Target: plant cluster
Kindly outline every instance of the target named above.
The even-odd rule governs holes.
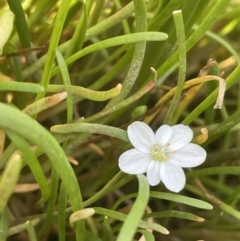
[[[240,129],[240,73],[239,40],[240,0],[131,0],[40,0],[1,0],[0,5],[0,241],[40,240],[61,241],[118,241],[187,240],[235,241],[240,240],[239,218]]]

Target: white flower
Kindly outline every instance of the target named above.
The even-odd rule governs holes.
[[[138,174],[147,173],[147,177],[150,185],[154,186],[158,184],[162,181],[168,189],[174,192],[178,192],[184,187],[186,180],[185,175],[182,168],[188,168],[197,166],[203,163],[206,158],[206,151],[198,145],[190,143],[193,136],[192,130],[187,126],[180,124],[171,127],[167,125],[163,125],[157,130],[155,134],[149,126],[143,122],[136,121],[129,126],[127,130],[128,136],[130,141],[135,148],[134,148],[123,153],[119,158],[119,166],[122,171],[129,174]]]

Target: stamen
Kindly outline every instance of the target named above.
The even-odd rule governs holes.
[[[163,161],[167,160],[167,155],[165,153],[165,148],[161,148],[155,144],[154,144],[152,149],[150,153],[151,156],[153,160],[159,161]]]

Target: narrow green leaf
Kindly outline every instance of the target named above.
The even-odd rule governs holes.
[[[184,196],[178,194],[161,192],[157,192],[151,191],[150,193],[150,197],[166,200],[175,202],[180,203],[198,208],[209,210],[210,210],[214,207],[212,205],[204,201],[197,199]],[[116,202],[112,208],[115,209],[125,200],[131,198],[136,197],[137,194],[136,193],[132,193],[121,198]]]
[[[0,55],[2,54],[3,50],[4,47],[10,36],[13,29],[14,15],[11,11],[7,10],[4,10],[0,15],[0,32],[1,36],[0,41]]]
[[[186,0],[172,0],[168,2],[167,3],[165,7],[164,5],[164,9],[162,5],[164,3],[160,2],[159,3],[158,8],[154,14],[153,18],[150,19],[148,25],[148,30],[151,31],[156,31],[160,29],[167,21],[172,15],[173,10],[180,9],[180,7],[183,3]]]
[[[134,49],[132,60],[125,78],[123,82],[123,88],[121,92],[117,97],[110,101],[106,107],[106,109],[110,108],[118,103],[120,103],[128,94],[131,90],[139,74],[142,64],[144,58],[146,45],[146,41],[138,43],[135,44]],[[134,0],[135,18],[136,27],[135,31],[138,32],[146,32],[147,30],[147,14],[146,10],[145,1],[143,0]]]
[[[39,93],[44,91],[44,89],[41,85],[33,83],[17,82],[12,81],[10,82],[0,82],[0,91],[13,91],[24,92]]]
[[[83,202],[83,206],[86,207],[90,205],[99,199],[106,194],[112,190],[112,186],[113,188],[116,184],[121,183],[122,178],[124,178],[124,174],[120,171],[103,187],[103,188],[94,195],[87,200]],[[118,180],[121,179],[120,181]]]
[[[79,51],[67,59],[66,60],[66,64],[68,65],[74,62],[78,59],[90,53],[97,51],[101,49],[112,47],[125,44],[142,42],[149,41],[163,41],[167,39],[167,34],[158,32],[143,32],[139,33],[135,33],[127,35],[120,36],[107,39],[91,45]],[[59,71],[59,67],[55,67],[52,72],[51,76],[52,76],[56,75]]]
[[[231,43],[227,40],[218,34],[213,33],[212,31],[207,31],[205,34],[205,35],[214,40],[224,47],[225,49],[229,51],[229,52],[236,60],[239,65],[240,63],[240,58],[238,53],[234,48],[232,44],[233,43]],[[199,26],[194,26],[193,28],[195,31],[198,27]]]
[[[115,127],[104,125],[99,124],[81,123],[74,123],[76,124],[72,124],[56,125],[52,127],[51,126],[51,131],[55,133],[63,133],[65,134],[82,132],[91,133],[101,134],[117,138],[128,142],[129,140],[126,131]]]
[[[213,7],[211,11],[204,19],[199,26],[197,30],[193,32],[191,36],[187,39],[186,44],[186,51],[188,52],[204,35],[210,28],[214,23],[222,12],[224,11],[231,0],[223,0],[216,2],[216,3],[214,7]],[[159,76],[161,76],[172,66],[177,62],[178,57],[178,53],[177,51],[172,55],[171,55],[164,64],[160,66],[160,67],[157,71]]]
[[[0,214],[6,206],[9,199],[14,190],[16,184],[18,180],[22,167],[22,159],[21,155],[15,152],[12,155],[8,161],[4,170],[1,176],[0,183]]]
[[[208,128],[208,133],[209,137],[207,141],[203,144],[206,145],[207,145],[222,135],[223,135],[232,128],[238,124],[239,124],[240,120],[239,115],[240,117],[240,110],[237,110],[230,116],[226,119],[216,125],[211,126],[213,127]]]
[[[15,23],[17,32],[23,48],[29,48],[31,45],[31,38],[29,29],[27,23],[24,11],[23,10],[22,5],[20,0],[7,0],[10,8],[13,13],[14,13],[15,17]]]
[[[204,201],[193,198],[188,197],[177,194],[169,193],[160,192],[156,192],[152,191],[151,193],[150,191],[150,196],[156,198],[172,201],[179,203],[180,203],[195,207],[208,210],[212,210],[213,208],[214,207],[210,204]]]
[[[108,237],[108,239],[112,239],[113,237],[113,231],[109,223],[109,220],[107,216],[105,216],[103,217],[104,225],[106,230],[106,234]]]
[[[65,241],[66,239],[66,234],[65,230],[66,222],[66,213],[67,195],[66,190],[62,182],[61,184],[59,197],[58,208],[58,233],[59,241]]]
[[[204,220],[204,218],[197,216],[191,213],[175,210],[168,210],[164,211],[156,212],[149,213],[144,215],[144,218],[157,217],[161,218],[162,217],[172,217],[184,219],[190,220],[198,222],[203,222]]]
[[[131,31],[131,29],[129,25],[130,25],[126,19],[124,19],[121,24],[122,24],[122,26],[124,34],[129,34]],[[116,9],[120,9],[124,6],[122,6],[123,4],[119,1],[121,0],[114,0],[114,2]],[[100,2],[104,2],[104,0],[100,0],[102,1],[97,1]],[[136,16],[136,12],[135,10],[135,14]]]
[[[66,99],[67,95],[67,93],[65,92],[60,92],[62,93],[55,94],[51,96],[49,96],[34,102],[33,103],[28,105],[27,107],[23,109],[23,112],[31,116],[32,116],[41,112],[42,111],[52,107],[58,104],[62,101]]]
[[[182,124],[188,125],[195,119],[217,99],[218,92],[218,88],[213,92],[194,109],[182,122]],[[227,83],[226,89],[229,89],[234,83],[238,81],[240,73],[240,65],[238,65],[234,70],[228,77],[226,80],[226,85]]]
[[[13,143],[23,154],[23,161],[25,161],[29,166],[39,186],[42,193],[42,202],[44,202],[48,199],[50,192],[47,180],[40,165],[38,160],[35,155],[35,154],[31,149],[28,142],[24,138],[20,136],[16,133],[9,130],[6,131],[6,132],[8,136],[9,136]]]
[[[136,101],[151,90],[152,90],[153,86],[154,88],[155,83],[156,82],[152,81],[149,83],[141,89],[131,96],[122,101],[114,106],[111,107],[106,110],[105,109],[96,114],[95,114],[90,117],[86,118],[85,122],[91,122],[95,120],[99,119],[105,116],[115,112],[116,111],[125,107]]]
[[[171,124],[174,113],[176,110],[180,100],[183,87],[185,81],[186,69],[186,55],[185,36],[185,32],[183,20],[182,16],[182,12],[179,10],[173,12],[173,15],[175,26],[177,37],[178,50],[179,58],[179,68],[178,77],[177,88],[169,108],[163,123],[170,124]]]
[[[35,230],[33,225],[31,221],[27,221],[27,225],[26,228],[28,233],[29,241],[37,241],[37,238]]]
[[[148,231],[141,229],[136,230],[138,231],[138,232],[143,234],[146,241],[155,241],[154,235],[149,231]]]
[[[73,211],[78,211],[76,210],[82,209],[82,200],[79,186],[76,177],[68,160],[65,154],[54,137],[43,127],[34,120],[32,118],[11,106],[1,103],[0,104],[0,113],[5,113],[5,115],[2,115],[0,119],[0,127],[3,129],[8,129],[13,131],[17,133],[22,136],[27,137],[29,141],[36,145],[47,154],[49,158],[60,177],[62,179],[69,196]],[[84,229],[85,231],[84,223],[80,221],[75,224],[76,233],[78,233],[77,238],[79,241],[84,239]],[[33,130],[35,131],[29,131],[29,129]]]
[[[221,174],[225,174],[240,175],[240,167],[236,166],[219,166],[217,167],[210,167],[201,169],[193,170],[192,171],[187,173],[186,176],[188,177],[203,176],[208,175]]]
[[[93,208],[97,214],[100,214],[106,216],[111,217],[117,220],[124,221],[125,221],[128,215],[115,211],[104,208],[99,207],[95,207]],[[167,229],[160,225],[156,223],[152,223],[147,221],[143,221],[141,219],[137,227],[144,229],[152,229],[163,234],[169,234],[169,232]]]
[[[67,11],[71,3],[71,1],[67,0],[62,0],[59,7],[55,21],[52,33],[50,40],[50,44],[48,50],[46,61],[44,66],[44,70],[42,76],[41,82],[40,83],[44,88],[45,91],[37,95],[36,100],[38,100],[44,97],[49,81],[55,56],[55,52],[61,35],[63,26],[67,15],[68,11]]]
[[[83,45],[86,33],[88,21],[88,13],[86,5],[87,3],[89,6],[89,2],[91,5],[91,1],[88,0],[86,4],[86,1],[82,1],[82,7],[83,9],[81,17],[74,32],[72,39],[70,40],[69,47],[66,52],[65,54],[65,58],[67,58],[73,54],[73,53],[82,48],[82,44]],[[87,8],[90,9],[90,7]]]
[[[144,175],[138,175],[139,186],[138,195],[130,211],[130,212],[124,222],[122,228],[121,228],[118,236],[117,241],[131,241],[135,233],[139,223],[142,217],[147,205],[149,196],[149,184],[146,176]]]
[[[9,208],[5,207],[0,214],[0,240],[2,241],[6,241],[8,233],[9,223],[9,216],[8,209]]]
[[[99,23],[87,30],[85,41],[86,41],[99,34],[105,31],[121,22],[122,20],[127,18],[132,15],[134,11],[133,2],[131,2],[128,4],[113,15]],[[23,71],[23,74],[24,78],[28,77],[36,71],[40,69],[46,62],[47,57],[46,55],[41,58],[34,64]],[[63,44],[58,48],[61,53],[64,54],[69,47],[70,43],[70,40]],[[50,1],[46,2],[49,3],[49,2]],[[42,0],[41,3],[43,2]]]
[[[89,241],[104,241],[101,239],[96,235],[92,233],[87,230],[86,231],[86,240]]]
[[[220,208],[225,212],[238,219],[239,221],[240,219],[240,212],[231,206],[223,202],[220,202],[219,204],[219,208]]]
[[[99,101],[105,101],[116,96],[120,93],[121,89],[121,84],[118,84],[116,87],[111,89],[107,91],[96,91],[89,89],[84,88],[79,86],[72,86],[74,85],[69,86],[71,90],[72,95],[81,96],[79,97],[85,98],[90,100]],[[47,92],[57,93],[58,92],[66,91],[66,89],[64,85],[49,85],[47,89]]]
[[[68,96],[67,97],[67,123],[68,123],[72,122],[73,114],[73,100],[71,87],[71,83],[67,67],[65,63],[65,61],[60,51],[57,50],[56,52],[56,56],[62,77],[66,91]]]
[[[52,223],[53,215],[54,210],[56,201],[57,200],[58,186],[58,174],[54,168],[52,170],[51,177],[50,192],[50,196],[48,202],[47,208],[46,217],[44,221],[44,223],[41,229],[38,233],[38,236],[41,237],[42,237],[49,228]]]
[[[8,232],[8,236],[13,235],[19,233],[24,230],[26,230],[28,225],[28,221],[25,223],[14,226],[10,228],[9,228]],[[36,226],[40,221],[40,219],[38,218],[31,220],[31,224],[34,226]]]

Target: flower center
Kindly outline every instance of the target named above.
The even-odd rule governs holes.
[[[167,156],[165,150],[165,148],[161,148],[155,144],[154,144],[150,153],[152,159],[158,161],[165,161],[167,160]]]

